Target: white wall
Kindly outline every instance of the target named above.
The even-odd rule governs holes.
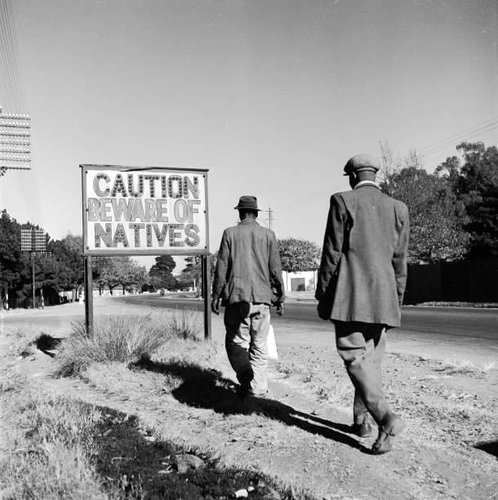
[[[290,273],[286,271],[283,271],[283,276],[284,286],[286,293],[293,291],[292,288],[293,280],[299,279],[304,280],[304,285],[305,291],[314,291],[316,282],[316,271],[306,271],[296,272]]]

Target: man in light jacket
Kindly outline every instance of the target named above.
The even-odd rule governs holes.
[[[385,348],[386,329],[400,326],[401,306],[406,283],[407,269],[407,253],[409,233],[409,214],[405,204],[382,193],[374,180],[380,164],[373,156],[363,154],[352,157],[343,168],[353,190],[334,194],[331,198],[316,292],[319,316],[334,323],[338,353],[342,358],[355,389],[353,409],[353,431],[363,438],[373,433],[372,418],[378,426],[378,435],[371,452],[377,455],[391,450],[393,438],[403,430],[404,422],[393,412],[382,391],[381,378],[381,364]]]
[[[284,297],[280,256],[274,232],[259,225],[256,220],[259,210],[255,196],[242,196],[235,208],[239,211],[240,223],[236,226],[225,229],[221,241],[214,278],[211,308],[215,314],[219,314],[220,300],[225,306],[224,322],[226,330],[225,344],[228,357],[240,383],[237,393],[241,399],[251,396],[264,396],[268,389],[266,369],[268,362],[267,340],[270,324],[270,307],[273,302],[277,307],[277,314],[282,314]]]

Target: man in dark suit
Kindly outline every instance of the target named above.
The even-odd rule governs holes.
[[[401,306],[406,283],[407,269],[407,253],[409,233],[409,214],[405,204],[382,193],[374,180],[380,164],[373,156],[363,154],[352,157],[343,168],[353,190],[334,194],[331,198],[316,292],[319,316],[334,323],[337,348],[355,389],[353,409],[354,420],[353,429],[360,437],[367,437],[373,432],[372,419],[378,424],[378,436],[372,448],[372,454],[382,454],[391,450],[393,438],[404,429],[404,422],[392,411],[382,391],[381,376],[381,364],[385,348],[386,329],[400,326]]]

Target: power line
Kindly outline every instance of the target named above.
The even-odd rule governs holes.
[[[498,120],[496,117],[481,124],[462,131],[452,135],[445,139],[437,142],[432,145],[422,149],[421,154],[427,156],[435,154],[446,149],[451,146],[455,146],[460,142],[466,140],[470,140],[477,135],[486,135],[498,128]]]
[[[7,109],[12,112],[19,112],[25,109],[24,87],[22,83],[20,72],[20,61],[17,46],[17,42],[14,18],[10,0],[0,0],[0,103]]]
[[[421,151],[422,156],[428,156],[445,149],[449,146],[455,146],[464,139],[469,139],[477,133],[488,134],[498,127],[498,118],[494,118],[484,122],[480,125],[471,127],[452,135],[445,139],[437,141],[430,146]],[[279,209],[293,206],[298,204],[307,203],[309,204],[314,199],[316,201],[320,199],[317,195],[323,195],[332,191],[328,188],[322,188],[309,193],[292,202],[278,206]],[[437,145],[439,149],[435,149]]]
[[[498,119],[496,117],[485,121],[478,125],[469,127],[446,138],[435,142],[421,151],[421,155],[426,156],[431,156],[450,147],[456,147],[461,142],[465,140],[470,140],[478,134],[482,137],[486,137],[498,129]],[[320,199],[317,195],[327,194],[331,192],[329,188],[323,188],[309,193],[292,202],[277,207],[280,209],[290,207],[299,204],[305,203],[309,204],[314,199],[316,201]]]

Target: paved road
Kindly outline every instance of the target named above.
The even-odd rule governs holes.
[[[498,309],[463,308],[447,307],[421,307],[409,306],[403,308],[402,317],[402,327],[398,330],[409,333],[430,334],[436,334],[484,339],[498,342]],[[146,304],[150,306],[161,307],[203,309],[202,301],[196,300],[165,298],[155,295],[136,295],[117,299],[136,304]],[[321,324],[328,324],[318,318],[316,312],[316,306],[314,302],[291,302],[286,304],[283,321],[302,322],[311,322]]]

